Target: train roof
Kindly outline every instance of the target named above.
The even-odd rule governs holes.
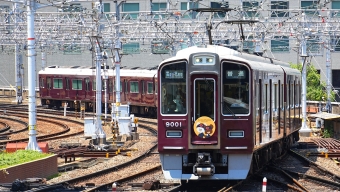
[[[230,59],[239,60],[249,63],[249,61],[253,61],[258,62],[270,64],[283,66],[286,67],[290,67],[289,63],[284,62],[270,58],[255,55],[247,53],[237,51],[233,49],[221,46],[215,45],[208,45],[206,46],[194,46],[178,51],[175,57],[169,58],[162,62],[162,63],[167,62],[172,60],[183,59],[189,59],[189,55],[192,53],[207,53],[212,52],[218,54],[218,55],[230,58]]]
[[[86,76],[90,76],[95,75],[96,71],[94,67],[90,66],[49,66],[44,69],[39,71],[39,74],[52,75],[71,75]],[[120,76],[125,77],[123,76],[140,77],[153,77],[157,75],[157,71],[155,70],[158,68],[153,67],[148,69],[144,69],[137,67],[133,67],[135,68],[121,68],[120,71]],[[109,76],[113,76],[116,74],[116,70],[111,68],[107,69]],[[102,73],[105,72],[103,71],[105,70],[101,69]]]

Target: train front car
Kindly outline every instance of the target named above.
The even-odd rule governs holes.
[[[297,123],[292,130],[291,122],[297,122],[289,117],[293,114],[299,119],[299,114],[283,108],[288,101],[292,110],[298,100],[285,98],[298,94],[299,75],[296,71],[290,70],[289,65],[283,66],[276,64],[271,60],[253,55],[245,54],[220,46],[209,46],[205,47],[192,47],[179,51],[175,57],[166,60],[159,65],[158,76],[159,89],[158,100],[158,149],[165,179],[194,180],[238,180],[246,178],[250,170],[262,165],[276,155],[282,153],[281,148],[289,136],[298,131]],[[252,161],[256,159],[256,166],[252,166]],[[287,89],[285,84],[292,84]],[[284,68],[288,71],[286,76]]]
[[[192,47],[181,51],[175,57],[164,62],[159,67],[158,79],[160,92],[158,96],[158,148],[165,177],[169,179],[244,179],[247,175],[251,164],[253,140],[252,133],[253,128],[252,124],[253,120],[250,103],[251,99],[251,75],[249,66],[239,61],[225,61],[220,55],[232,55],[235,51],[223,47],[213,46],[209,48]]]

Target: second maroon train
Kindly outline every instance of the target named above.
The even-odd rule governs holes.
[[[39,87],[41,102],[41,104],[53,108],[53,107],[58,108],[63,107],[66,103],[69,108],[78,109],[78,110],[83,107],[88,111],[95,110],[96,82],[96,69],[92,67],[74,66],[70,67],[58,66],[51,66],[39,71]],[[151,117],[156,117],[157,99],[157,71],[155,68],[147,69],[125,69],[123,67],[120,71],[120,96],[121,104],[130,104],[130,112],[133,114],[143,115]],[[107,79],[102,78],[102,94],[103,110],[105,100],[107,101],[109,110],[111,107],[111,103],[116,102],[115,79],[116,70],[112,69],[105,69],[101,68],[101,74],[109,74]],[[105,83],[107,84],[106,89],[105,88]]]

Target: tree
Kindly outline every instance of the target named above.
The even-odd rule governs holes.
[[[318,101],[323,101],[322,97],[323,98],[324,96],[325,102],[327,99],[326,83],[322,81],[321,82],[320,74],[317,73],[317,71],[313,65],[307,65],[307,91],[306,98],[307,100]],[[300,70],[301,73],[302,71],[302,64],[290,64],[292,68]],[[335,93],[331,91],[331,101],[334,101],[335,99]]]

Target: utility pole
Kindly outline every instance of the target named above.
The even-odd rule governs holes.
[[[36,94],[35,89],[36,83],[35,62],[36,58],[35,45],[34,20],[35,8],[35,1],[33,0],[28,0],[27,3],[27,46],[28,68],[28,92],[29,114],[29,140],[28,144],[26,148],[28,150],[34,150],[42,152],[38,145],[36,138]]]
[[[326,64],[327,80],[326,84],[327,88],[327,100],[325,108],[328,113],[330,113],[332,112],[331,97],[331,90],[332,92],[331,86],[331,82],[332,76],[331,72],[332,70],[331,53],[331,48],[332,48],[331,44],[331,40],[329,39],[327,40],[326,55]]]
[[[97,27],[97,36],[93,37],[92,38],[95,44],[96,60],[96,129],[95,134],[99,136],[99,144],[105,144],[106,142],[106,135],[102,128],[102,123],[101,119],[102,111],[102,86],[101,69],[101,65],[103,61],[102,52],[100,45],[99,39],[101,36],[101,31],[103,27],[103,26],[100,22],[103,16],[103,5],[101,1],[101,0],[98,2],[96,2],[96,7],[98,12],[97,17],[98,15],[97,22],[98,20]]]
[[[308,127],[307,122],[307,107],[306,103],[307,87],[307,62],[306,62],[308,55],[307,53],[306,42],[305,34],[303,33],[301,34],[300,51],[300,56],[303,61],[302,62],[303,67],[302,70],[302,88],[301,92],[302,98],[301,96],[302,108],[302,126],[299,132],[301,136],[309,137],[311,133],[311,129]],[[302,17],[302,27],[304,27],[305,23],[305,15],[303,12]]]
[[[22,46],[18,43],[16,43],[15,46],[15,70],[16,74],[15,79],[16,86],[15,84],[16,92],[16,100],[17,104],[21,104],[22,103],[23,89],[23,62],[21,50]],[[15,15],[15,28],[17,28],[19,21],[19,4],[14,2],[13,11]]]

